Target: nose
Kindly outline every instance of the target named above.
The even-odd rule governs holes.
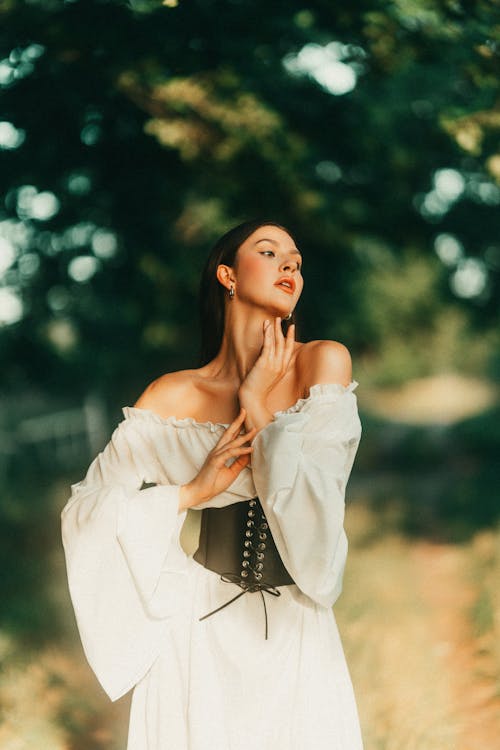
[[[285,271],[292,272],[292,273],[298,270],[299,266],[299,262],[295,260],[292,258],[287,258],[281,263],[280,270]]]

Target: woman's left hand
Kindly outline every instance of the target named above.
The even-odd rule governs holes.
[[[245,407],[250,418],[253,412],[259,411],[261,415],[254,419],[249,420],[255,424],[251,425],[263,427],[262,420],[266,423],[272,420],[272,415],[267,409],[267,400],[271,392],[281,380],[287,371],[293,354],[295,340],[294,335],[296,327],[292,324],[288,329],[286,337],[282,333],[280,316],[271,321],[264,321],[264,338],[262,350],[254,365],[245,378],[239,389],[239,396],[240,404]],[[267,411],[267,420],[263,413]]]

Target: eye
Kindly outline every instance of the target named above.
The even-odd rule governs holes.
[[[269,254],[274,257],[275,255],[274,251],[270,250],[264,250],[266,251],[262,251],[259,253],[264,255]]]

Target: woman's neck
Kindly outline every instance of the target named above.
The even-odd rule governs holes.
[[[239,386],[254,365],[261,351],[263,343],[263,324],[266,319],[274,320],[268,313],[252,310],[251,312],[241,306],[233,309],[230,305],[226,311],[225,330],[220,350],[218,354],[210,364],[211,375],[215,378],[234,382],[235,386]]]

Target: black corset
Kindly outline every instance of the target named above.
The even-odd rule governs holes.
[[[273,539],[263,510],[258,497],[245,502],[236,503],[222,508],[207,508],[202,510],[201,530],[198,548],[193,557],[198,563],[211,570],[220,574],[223,581],[237,584],[243,591],[221,606],[200,618],[202,620],[214,614],[244,594],[259,592],[263,600],[265,619],[265,636],[267,640],[267,613],[263,591],[275,596],[281,595],[277,587],[293,584],[293,580],[284,566]]]

